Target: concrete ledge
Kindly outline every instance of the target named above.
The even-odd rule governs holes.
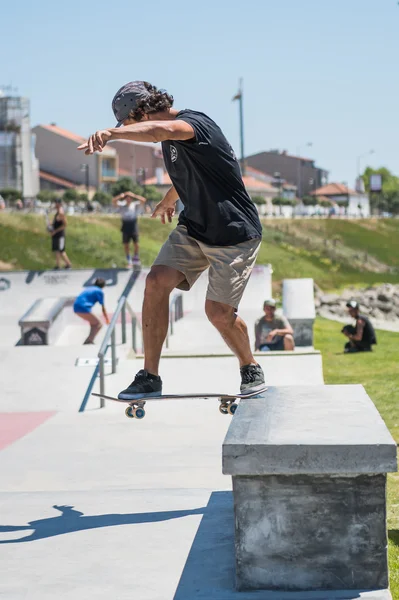
[[[375,407],[362,386],[358,385],[314,386],[269,388],[260,398],[241,401],[240,405],[227,433],[223,446],[223,473],[233,475],[306,474],[371,474],[393,472],[397,470],[396,444]]]

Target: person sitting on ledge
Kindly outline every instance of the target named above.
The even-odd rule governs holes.
[[[276,301],[273,299],[269,299],[264,302],[263,308],[265,315],[258,320],[255,325],[255,351],[294,351],[295,346],[293,334],[293,330],[289,322],[285,316],[275,316],[276,306]]]
[[[341,331],[350,340],[345,344],[344,351],[346,353],[350,353],[368,351],[372,351],[372,344],[377,344],[376,336],[374,328],[369,319],[366,315],[360,313],[358,302],[351,300],[346,304],[349,313],[356,321],[355,325],[345,325]]]

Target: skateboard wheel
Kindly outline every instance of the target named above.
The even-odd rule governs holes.
[[[145,414],[145,412],[144,408],[140,407],[137,407],[134,412],[135,414],[134,413],[135,418],[140,419],[144,418]]]
[[[236,403],[232,403],[229,407],[228,405],[227,411],[232,415],[234,415],[237,409],[238,405]]]
[[[221,403],[219,406],[219,411],[223,414],[228,414],[228,408],[226,404],[225,403]]]
[[[125,410],[125,415],[129,418],[134,418],[134,410],[132,406],[128,406]]]

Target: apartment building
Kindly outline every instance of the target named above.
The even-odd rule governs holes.
[[[34,198],[39,190],[39,165],[35,153],[35,136],[31,133],[30,122],[30,103],[28,98],[2,94],[0,89],[0,189],[11,188],[21,191],[21,197],[28,200]]]
[[[115,149],[108,145],[104,147],[103,152],[86,155],[81,151],[77,151],[77,146],[85,142],[85,138],[62,128],[53,123],[49,125],[39,125],[33,128],[36,139],[36,151],[40,164],[40,180],[42,189],[55,189],[59,183],[59,189],[65,189],[71,186],[75,187],[84,186],[91,191],[99,190],[108,191],[111,185],[119,179],[119,168],[118,155]]]
[[[313,159],[290,155],[285,151],[272,150],[258,153],[247,157],[246,164],[251,167],[273,176],[277,173],[289,184],[297,186],[297,196],[300,198],[309,194],[327,183],[328,179],[328,172],[324,169],[317,167]]]

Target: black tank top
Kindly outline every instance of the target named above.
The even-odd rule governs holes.
[[[53,224],[53,230],[55,230],[64,225],[64,224],[63,220],[58,218],[58,214],[57,213],[54,217]],[[65,236],[65,229],[64,229],[61,231],[56,233],[53,237],[57,238]]]

